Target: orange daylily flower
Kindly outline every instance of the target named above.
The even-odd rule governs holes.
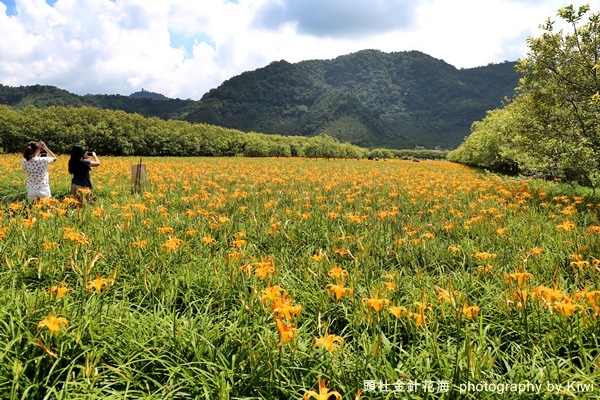
[[[15,212],[23,208],[23,204],[19,203],[11,203],[8,207],[9,210]]]
[[[95,217],[99,217],[100,218],[104,212],[104,209],[100,207],[92,211],[90,214],[91,215]]]
[[[576,292],[577,293],[573,294],[573,300],[578,300],[582,298],[584,298],[588,304],[592,306],[597,304],[600,299],[600,290],[588,291],[587,287],[582,291]]]
[[[60,332],[62,326],[68,326],[68,322],[66,318],[62,317],[57,317],[52,313],[50,313],[49,316],[40,321],[37,326],[36,331],[38,331],[43,327],[47,327],[54,335]]]
[[[239,260],[244,254],[240,252],[234,251],[233,251],[229,253],[228,252],[227,257],[228,261],[231,260]],[[251,269],[250,270],[251,272]]]
[[[120,217],[123,219],[130,220],[134,218],[135,216],[135,214],[130,212],[131,213],[124,213],[120,214]]]
[[[141,203],[137,203],[139,204],[134,204],[134,206],[138,212],[148,211],[148,208],[145,204]]]
[[[256,267],[255,272],[255,273],[260,279],[264,279],[270,274],[274,274],[275,270],[274,264],[272,259],[268,259],[270,260],[268,261],[257,262],[252,265]]]
[[[93,280],[88,282],[86,286],[87,291],[94,289],[98,292],[100,292],[104,286],[108,286],[114,283],[114,279],[112,278],[100,278],[98,275],[97,278]]]
[[[580,261],[574,261],[570,262],[570,266],[575,266],[579,268],[579,270],[583,270],[585,268],[590,266],[590,264],[588,261],[582,260],[578,260]]]
[[[47,219],[51,218],[53,214],[50,212],[45,212],[41,211],[37,214],[43,219]]]
[[[318,249],[311,257],[314,261],[319,262],[321,262],[326,255],[321,249]]]
[[[496,234],[500,235],[504,235],[508,230],[507,228],[503,227],[496,229]]]
[[[600,226],[594,225],[596,226],[590,226],[586,231],[586,232],[591,233],[600,234]]]
[[[295,335],[294,330],[294,325],[290,323],[285,323],[282,319],[278,318],[276,320],[276,325],[280,335],[281,341],[285,342],[289,342],[293,339]]]
[[[161,245],[161,247],[165,248],[167,252],[171,252],[179,249],[184,242],[183,240],[175,237],[173,237],[168,240],[168,241]]]
[[[335,253],[341,256],[348,255],[352,258],[354,258],[354,257],[349,249],[343,248],[339,248],[334,250]]]
[[[449,303],[453,306],[456,306],[456,299],[463,295],[462,294],[461,292],[457,290],[451,291],[453,290],[447,290],[437,286],[434,286],[434,288],[438,294],[437,301],[441,304],[445,303]]]
[[[494,254],[487,252],[476,252],[474,255],[474,257],[480,260],[489,260],[496,257],[496,254]]]
[[[467,318],[471,319],[476,315],[479,313],[480,309],[479,307],[475,305],[473,306],[469,306],[469,307],[465,304],[464,306],[463,304],[462,312]]]
[[[342,400],[342,396],[339,392],[335,391],[329,391],[327,387],[325,382],[319,379],[319,394],[314,391],[307,391],[304,395],[303,400],[309,400],[314,397],[317,400],[329,400],[333,395],[334,400]]]
[[[50,293],[55,294],[56,292],[56,300],[58,300],[71,290],[63,283],[62,283],[60,287],[58,286],[53,286],[49,289]]]
[[[352,296],[353,294],[353,289],[344,286],[342,281],[338,284],[330,284],[326,285],[326,289],[328,290],[330,294],[335,294],[336,298],[336,302],[337,301],[342,297],[345,295]]]
[[[529,279],[533,277],[534,276],[530,273],[525,271],[526,272],[518,272],[511,274],[509,274],[505,275],[505,280],[510,283],[512,281],[516,281],[518,286],[524,286]]]
[[[244,247],[247,243],[247,241],[243,239],[235,239],[237,240],[233,240],[230,244],[231,247],[240,248]]]
[[[561,224],[557,225],[556,229],[559,230],[564,230],[565,232],[569,232],[575,229],[575,225],[573,223],[566,221]]]
[[[79,188],[78,190],[77,188],[77,193],[82,195],[85,196],[86,196],[92,193],[91,189],[87,188]]]
[[[201,241],[205,244],[214,244],[216,243],[216,239],[208,236],[204,236],[206,237],[202,237]]]
[[[403,313],[409,313],[409,312],[406,307],[402,306],[389,306],[388,309],[389,312],[395,316],[395,317],[400,318]]]
[[[279,286],[268,286],[261,292],[265,294],[260,298],[263,303],[269,300],[273,302],[277,301],[279,299],[283,296],[287,294],[286,290]]]
[[[339,345],[343,345],[344,341],[342,337],[331,334],[329,334],[324,337],[323,337],[316,339],[315,346],[314,344],[315,349],[318,345],[322,345],[331,353],[333,353],[334,349],[334,343],[338,343]]]
[[[448,250],[453,253],[456,253],[460,251],[460,248],[457,246],[452,245],[448,247]]]
[[[517,290],[511,293],[516,302],[516,306],[518,310],[522,309],[525,304],[528,300],[529,294],[527,291],[521,290]],[[508,301],[507,303],[513,303],[509,301]]]
[[[281,226],[281,222],[279,221],[276,222],[272,224],[271,225],[271,231],[269,232],[270,234],[274,234],[278,231]]]
[[[53,249],[59,247],[59,244],[56,242],[44,242],[43,244],[42,242],[42,247],[46,250]]]
[[[26,219],[22,219],[22,225],[27,227],[30,228],[34,225],[37,219],[34,217],[30,217]]]
[[[68,228],[63,228],[64,233],[62,238],[80,244],[89,244],[90,242],[86,235],[82,232],[76,232],[72,229],[67,227]]]
[[[543,251],[544,250],[539,247],[535,247],[531,249],[531,254],[536,255],[540,255]]]
[[[414,318],[417,326],[426,325],[428,317],[422,313],[411,313],[410,317]]]
[[[286,320],[291,321],[293,316],[301,312],[303,306],[299,305],[294,305],[292,299],[286,294],[284,294],[274,300],[271,306],[273,312],[277,314],[278,318],[286,317]]]
[[[363,305],[366,304],[368,308],[372,308],[378,313],[381,309],[384,305],[385,306],[389,305],[390,301],[387,299],[382,299],[378,298],[377,292],[373,298],[363,298],[362,301]]]
[[[570,255],[571,258],[576,261],[582,261],[584,258],[585,257],[581,254],[579,253],[575,253]]]
[[[582,306],[573,303],[569,301],[564,301],[566,302],[555,302],[554,306],[556,311],[568,318],[578,309],[582,310]]]
[[[534,289],[534,294],[539,298],[543,300],[545,304],[553,303],[555,301],[559,299],[564,299],[568,298],[567,294],[561,290],[559,290],[555,287],[556,288],[552,288],[541,286]]]
[[[328,276],[331,278],[337,278],[335,279],[345,278],[348,274],[349,273],[345,270],[339,267],[335,267],[331,269],[330,269],[328,273]]]

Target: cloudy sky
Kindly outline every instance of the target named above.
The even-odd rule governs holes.
[[[128,94],[143,89],[161,93],[169,97],[195,100],[230,77],[265,66],[271,62],[282,59],[292,62],[310,59],[329,59],[363,49],[377,49],[387,52],[418,50],[460,68],[469,68],[524,57],[527,52],[526,37],[540,35],[539,25],[549,17],[555,17],[557,9],[572,2],[555,0],[0,0],[0,84],[12,86],[39,84],[53,85],[77,94]],[[600,12],[600,0],[589,1],[593,12]]]

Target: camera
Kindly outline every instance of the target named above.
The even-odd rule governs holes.
[[[40,152],[39,157],[47,157],[47,153],[45,152]]]
[[[93,156],[93,152],[89,151],[88,152],[87,150],[86,155],[89,157]]]

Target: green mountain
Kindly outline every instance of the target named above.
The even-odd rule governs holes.
[[[52,106],[67,106],[78,107],[87,106],[111,110],[119,110],[131,113],[136,113],[146,117],[157,117],[163,119],[177,119],[183,110],[194,101],[190,100],[170,99],[162,95],[144,91],[135,93],[129,96],[117,95],[89,95],[79,96],[53,86],[39,85],[12,87],[0,85],[0,104],[6,104],[14,107],[21,108],[31,105],[40,108],[46,108]]]
[[[0,104],[4,104],[20,108],[31,105],[40,108],[46,108],[50,106],[71,106],[80,107],[85,105],[83,99],[79,96],[53,86],[40,85],[13,87],[7,86],[0,84]]]
[[[292,64],[283,60],[252,71],[245,72],[226,81],[218,87],[209,91],[199,101],[171,99],[157,93],[142,91],[129,96],[113,95],[92,95],[78,96],[54,87],[37,85],[16,88],[0,85],[0,103],[18,107],[32,105],[43,108],[54,105],[79,107],[88,106],[140,114],[144,116],[201,122],[239,130],[288,135],[311,136],[325,134],[365,147],[410,148],[414,146],[456,148],[468,134],[472,123],[483,118],[488,110],[501,107],[504,99],[512,96],[519,78],[514,69],[515,63],[509,62],[468,69],[459,69],[418,51],[387,53],[374,50],[365,50],[328,60],[310,60]]]
[[[471,124],[483,118],[487,110],[500,107],[505,97],[511,97],[519,79],[512,62],[460,70],[442,61],[417,51],[389,53],[372,50],[366,50],[329,60],[311,60],[292,64],[282,60],[256,70],[243,73],[224,82],[221,86],[208,92],[200,101],[190,104],[182,117],[189,121],[204,122],[247,131],[309,136],[324,133],[362,146],[400,148],[416,146],[451,148],[458,146],[469,133]]]

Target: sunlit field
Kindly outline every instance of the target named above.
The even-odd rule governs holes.
[[[19,155],[2,155],[0,165],[0,398],[97,399],[302,399],[471,398],[597,398],[600,394],[600,242],[599,201],[562,193],[563,184],[503,178],[443,161],[396,161],[225,158],[143,159],[149,176],[140,194],[132,194],[131,167],[139,159],[101,157],[102,165],[91,173],[95,189],[91,202],[79,206],[68,194],[70,185],[66,155],[50,166],[52,200],[32,205],[25,201],[25,178]]]

